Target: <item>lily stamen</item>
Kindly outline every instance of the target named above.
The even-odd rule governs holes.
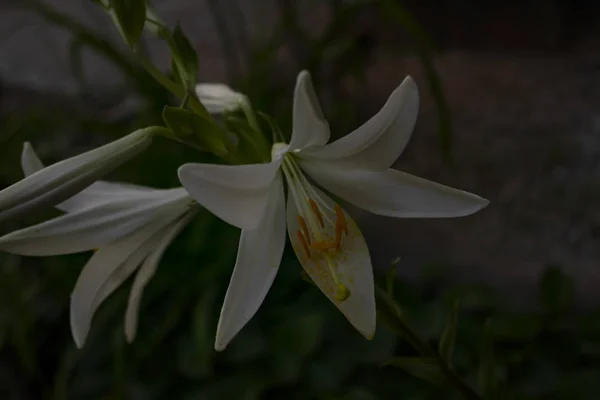
[[[311,244],[311,240],[308,228],[306,222],[302,216],[300,215],[297,216],[299,224],[301,228],[301,230],[309,246]]]
[[[316,216],[321,227],[322,228],[324,228],[324,224],[323,217],[315,201],[311,198],[309,201],[310,206],[313,212]]]
[[[301,243],[308,258],[311,259],[311,255],[310,248],[308,244],[307,240],[301,230],[299,230],[301,229],[297,230],[297,236]]]

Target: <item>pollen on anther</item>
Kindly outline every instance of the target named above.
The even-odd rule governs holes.
[[[299,215],[297,216],[300,227],[305,239],[309,245],[311,244],[311,240],[308,228],[306,223],[304,219],[301,215]]]
[[[316,203],[313,199],[309,199],[309,203],[311,208],[316,216],[321,227],[322,228],[324,227],[324,223],[322,215]]]
[[[348,235],[348,227],[346,219],[343,211],[339,204],[336,204],[335,209],[337,219],[336,224],[340,226],[343,232],[347,235]]]
[[[298,229],[297,232],[297,236],[300,242],[301,242],[307,257],[310,259],[311,258],[311,254],[309,245],[308,245],[307,241],[304,236],[300,229]]]

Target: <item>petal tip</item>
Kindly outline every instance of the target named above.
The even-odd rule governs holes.
[[[223,341],[221,337],[220,339],[217,333],[217,337],[215,341],[214,348],[216,351],[220,352],[225,350],[227,346],[229,341]]]

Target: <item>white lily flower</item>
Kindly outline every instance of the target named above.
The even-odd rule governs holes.
[[[205,107],[210,114],[220,114],[227,111],[234,111],[245,106],[249,102],[246,96],[235,91],[225,84],[217,83],[201,83],[196,85],[196,93],[200,101]]]
[[[282,257],[286,224],[291,243],[304,270],[358,331],[368,338],[374,336],[376,320],[373,275],[368,247],[354,220],[331,198],[311,182],[357,206],[376,214],[394,217],[455,217],[469,215],[486,206],[488,201],[476,195],[435,183],[389,168],[403,151],[410,137],[418,111],[418,89],[410,76],[393,92],[384,107],[372,118],[352,133],[329,144],[329,127],[322,115],[308,72],[304,71],[298,77],[294,98],[293,130],[290,143],[274,143],[271,163],[233,166],[201,164],[187,164],[179,168],[180,181],[196,201],[225,221],[242,229],[237,259],[221,313],[215,345],[221,351],[257,311],[272,283]],[[286,212],[283,181],[284,177],[288,187]]]
[[[74,253],[91,250],[96,250],[81,272],[71,296],[70,315],[72,332],[76,345],[81,349],[87,336],[93,316],[100,304],[132,274],[137,270],[131,291],[125,316],[125,332],[128,342],[135,338],[140,299],[144,288],[154,273],[165,249],[190,220],[198,209],[198,205],[183,188],[159,190],[136,185],[98,181],[56,207],[67,213],[34,226],[10,233],[0,238],[0,250],[28,256],[44,256]],[[42,170],[43,166],[31,146],[26,142],[22,156],[22,167],[27,176]]]
[[[150,144],[155,130],[164,128],[150,127],[136,131],[122,138],[98,148],[54,164],[35,172],[12,185],[0,191],[0,221],[9,218],[15,218],[38,208],[53,206],[80,191],[104,175],[147,148]]]

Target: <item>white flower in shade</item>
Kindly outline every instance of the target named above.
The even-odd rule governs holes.
[[[200,101],[205,107],[210,114],[219,114],[228,111],[233,111],[243,107],[248,104],[248,100],[246,96],[233,90],[227,85],[219,83],[202,83],[196,85],[196,93]]]
[[[368,248],[356,223],[337,203],[312,182],[353,204],[376,214],[394,217],[455,217],[469,215],[486,206],[488,201],[476,195],[435,183],[389,168],[403,151],[410,137],[418,111],[418,90],[410,76],[394,91],[382,109],[366,123],[350,134],[328,145],[329,128],[321,113],[308,72],[301,72],[298,78],[294,98],[293,130],[290,143],[277,143],[273,146],[271,163],[233,166],[202,164],[186,164],[179,168],[180,182],[198,202],[223,220],[242,229],[236,262],[219,320],[215,348],[222,350],[256,312],[270,288],[280,263],[284,247],[286,225],[291,243],[304,269],[316,284],[356,328],[367,338],[371,338],[375,332],[376,316],[372,267]],[[284,178],[287,185],[287,207],[284,194]]]
[[[72,333],[77,347],[82,347],[88,333],[94,313],[104,300],[137,270],[131,291],[125,317],[125,331],[128,341],[132,341],[136,332],[139,305],[143,289],[153,275],[166,248],[190,220],[198,209],[198,205],[183,188],[159,190],[135,185],[97,181],[76,195],[56,206],[66,214],[36,225],[10,233],[0,238],[0,250],[12,253],[31,256],[44,256],[74,253],[91,250],[96,250],[81,272],[71,296],[70,315]],[[26,175],[34,174],[44,167],[30,145],[26,142],[22,156],[22,166]]]
[[[165,128],[151,127],[136,131],[120,139],[98,148],[51,165],[36,172],[0,191],[0,221],[9,218],[15,218],[39,208],[53,206],[70,197],[145,149],[150,145],[154,132]]]

